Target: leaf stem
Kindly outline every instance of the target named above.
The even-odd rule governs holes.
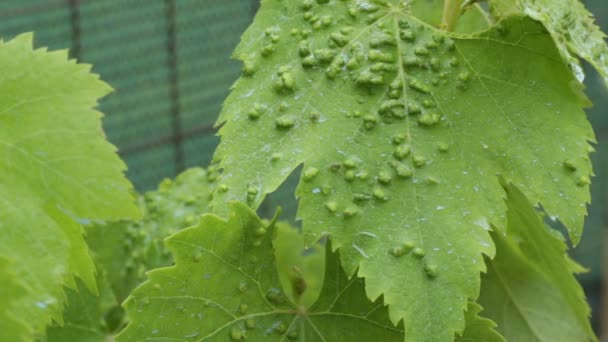
[[[442,20],[441,28],[449,32],[454,30],[455,27],[462,12],[462,8],[463,0],[444,0],[444,6]]]

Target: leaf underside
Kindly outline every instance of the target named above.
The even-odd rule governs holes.
[[[561,52],[570,64],[572,71],[576,73],[578,79],[582,82],[584,78],[583,70],[577,57],[584,59],[592,65],[603,78],[604,82],[608,85],[608,45],[606,41],[606,36],[594,22],[593,15],[588,11],[580,0],[496,0],[490,2],[492,13],[499,17],[516,13],[524,14],[543,22],[553,37]]]
[[[32,51],[32,36],[28,34],[0,44],[0,161],[0,255],[12,261],[11,269],[20,280],[28,285],[28,293],[18,299],[11,312],[14,318],[27,323],[29,329],[40,334],[52,319],[61,322],[61,310],[64,299],[63,286],[76,287],[75,277],[81,278],[91,291],[96,291],[93,263],[82,235],[83,229],[75,219],[115,219],[137,217],[139,213],[130,196],[131,185],[124,176],[125,165],[115,153],[115,148],[106,141],[101,130],[100,113],[94,110],[98,99],[109,92],[111,88],[90,72],[90,66],[77,64],[68,60],[66,51],[48,52],[42,49]]]
[[[534,203],[541,202],[548,212],[565,223],[574,242],[579,241],[589,195],[590,162],[587,155],[594,135],[581,107],[578,85],[543,24],[522,16],[508,17],[490,30],[470,36],[443,32],[419,20],[402,1],[294,1],[264,0],[252,26],[246,31],[234,55],[243,61],[243,77],[236,82],[218,121],[222,141],[215,156],[223,173],[212,202],[215,212],[222,213],[226,201],[239,200],[255,207],[302,163],[299,214],[308,243],[331,234],[333,248],[340,248],[341,262],[347,273],[365,277],[367,294],[374,301],[382,294],[394,324],[404,318],[407,339],[447,341],[464,328],[463,311],[479,292],[479,272],[484,270],[483,254],[492,257],[495,249],[488,231],[490,222],[499,227],[505,227],[504,194],[496,176],[501,175],[520,187]]]
[[[584,296],[584,291],[572,273],[580,273],[582,268],[567,256],[567,247],[561,235],[547,227],[533,206],[517,188],[510,184],[504,188],[507,192],[508,224],[506,235],[499,232],[493,233],[497,251],[495,259],[488,262],[488,273],[483,275],[479,302],[484,308],[484,315],[498,324],[498,330],[510,341],[566,342],[573,341],[597,341],[589,322],[590,310]]]
[[[176,258],[176,266],[155,270],[148,274],[150,280],[134,291],[125,305],[133,322],[117,337],[119,341],[227,341],[285,341],[290,340],[313,341],[350,341],[361,340],[402,341],[403,330],[392,325],[381,301],[371,302],[365,297],[363,280],[355,277],[350,280],[341,268],[336,255],[329,251],[325,267],[313,269],[317,262],[308,263],[307,258],[319,259],[314,255],[323,252],[324,247],[302,250],[289,248],[302,245],[302,236],[278,227],[274,230],[259,219],[252,210],[240,203],[230,203],[229,220],[225,221],[213,215],[203,215],[198,226],[186,229],[172,236],[166,242]],[[303,265],[309,265],[296,273],[303,276],[291,285],[304,299],[308,290],[318,293],[319,297],[314,304],[294,303],[282,288],[275,264],[282,267],[291,262],[294,269]],[[320,292],[314,289],[321,286]]]

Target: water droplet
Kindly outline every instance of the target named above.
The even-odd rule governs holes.
[[[247,291],[247,284],[244,282],[240,282],[239,285],[238,289],[240,293],[243,293]]]
[[[443,142],[438,144],[438,150],[441,152],[447,152],[449,149],[449,145],[447,143],[443,143]]]
[[[240,304],[239,309],[239,313],[243,315],[247,312],[249,308],[248,305],[243,303],[244,304]]]
[[[245,321],[245,327],[248,329],[254,329],[256,325],[255,320],[250,318],[246,320]]]

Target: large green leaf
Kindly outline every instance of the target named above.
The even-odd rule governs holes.
[[[26,286],[18,280],[10,268],[10,264],[7,259],[0,257],[0,290],[0,341],[6,341],[25,342],[33,339],[33,333],[24,321],[14,316],[13,311],[19,299],[27,295],[28,290]]]
[[[544,25],[525,17],[510,17],[489,31],[473,35],[448,34],[420,21],[403,1],[292,1],[266,0],[234,54],[244,61],[244,75],[234,86],[219,119],[222,139],[216,156],[223,173],[212,203],[220,213],[226,201],[236,199],[257,207],[267,193],[274,191],[289,174],[303,163],[301,183],[297,192],[304,233],[311,242],[329,233],[335,248],[341,248],[341,259],[347,273],[365,277],[367,294],[373,301],[383,294],[393,322],[405,319],[406,334],[411,341],[428,340],[447,341],[464,328],[463,311],[479,292],[479,272],[485,269],[482,254],[493,256],[494,248],[488,231],[490,222],[504,228],[505,207],[496,174],[504,175],[526,190],[526,194],[567,225],[575,243],[580,237],[589,196],[588,184],[591,167],[587,155],[594,135],[581,107],[578,86]]]
[[[173,267],[156,270],[149,273],[150,280],[134,291],[126,305],[133,322],[118,337],[118,341],[227,341],[280,341],[291,340],[314,341],[363,341],[375,339],[382,341],[399,341],[403,339],[403,330],[393,327],[381,302],[372,303],[366,299],[362,279],[356,278],[349,279],[341,269],[336,256],[329,252],[323,278],[323,266],[315,271],[311,266],[318,263],[304,260],[308,258],[318,259],[316,254],[323,252],[323,247],[300,249],[302,236],[281,225],[276,230],[261,221],[252,210],[239,203],[231,203],[227,222],[213,215],[202,216],[199,226],[186,229],[168,239],[167,244],[175,255],[176,263]],[[275,252],[280,270],[291,263],[290,270],[298,269],[296,281],[290,284],[288,291],[283,291],[275,263]],[[318,299],[313,306],[299,300],[299,305],[292,302],[286,294],[299,293],[302,299],[307,298],[306,292],[317,287],[324,284]],[[273,242],[270,237],[276,234],[277,238]]]
[[[553,36],[564,57],[570,64],[572,69],[581,83],[584,78],[583,70],[576,56],[585,60],[594,66],[608,85],[608,45],[606,41],[606,36],[594,22],[592,14],[588,11],[580,0],[492,0],[490,3],[493,14],[499,17],[519,13],[527,15],[542,22]]]
[[[583,291],[573,274],[582,271],[581,267],[569,258],[566,252],[567,248],[560,234],[546,226],[534,207],[516,187],[510,184],[504,188],[507,192],[508,220],[508,228],[506,234],[497,232],[493,234],[497,250],[495,259],[489,262],[487,274],[482,277],[482,284],[479,302],[485,309],[484,314],[498,323],[498,330],[510,341],[568,342],[575,341],[596,341],[595,337],[589,321],[590,310],[585,300]]]
[[[0,255],[14,261],[12,268],[17,277],[27,284],[30,290],[27,295],[20,298],[13,312],[15,319],[25,321],[35,332],[42,332],[52,318],[61,321],[60,312],[64,298],[63,285],[75,287],[74,275],[81,278],[91,291],[95,291],[94,267],[82,235],[82,228],[75,219],[115,219],[135,217],[139,214],[130,194],[131,185],[123,174],[125,166],[115,153],[115,148],[106,141],[101,129],[100,113],[94,110],[98,99],[109,92],[111,88],[90,72],[90,66],[77,64],[67,60],[67,51],[49,52],[43,49],[32,50],[32,35],[22,35],[8,42],[0,42],[0,170]]]

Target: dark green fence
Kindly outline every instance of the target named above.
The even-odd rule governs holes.
[[[93,64],[94,70],[117,90],[101,102],[101,109],[106,115],[104,126],[110,140],[118,146],[129,167],[128,176],[140,191],[154,188],[162,178],[174,176],[185,167],[208,164],[218,140],[214,135],[213,124],[231,84],[238,77],[240,65],[228,59],[241,34],[251,21],[257,7],[257,0],[1,0],[0,5],[0,37],[9,39],[21,32],[36,31],[36,46],[54,49],[70,48],[71,55],[81,61]],[[597,151],[593,156],[596,176],[592,190],[593,200],[583,241],[573,254],[590,272],[581,276],[594,310],[595,325],[599,330],[602,280],[602,253],[608,216],[608,94],[599,77],[588,68],[587,90],[596,106],[588,111],[598,137]],[[608,3],[604,0],[589,0],[586,4],[596,15],[604,30],[608,32]],[[288,204],[288,212],[292,212],[295,205],[292,195],[285,191],[272,196],[267,208],[271,211],[272,203]]]

